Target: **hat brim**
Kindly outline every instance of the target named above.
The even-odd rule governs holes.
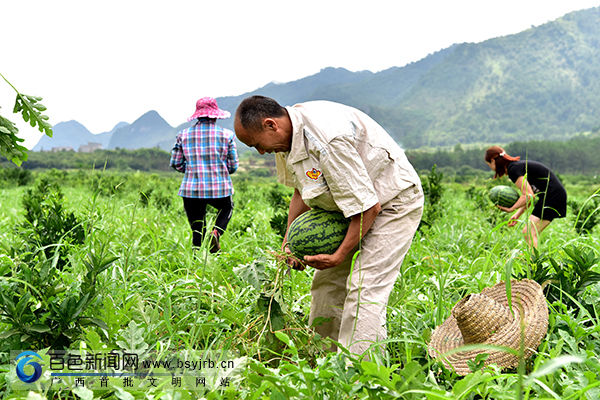
[[[204,117],[208,118],[223,119],[230,118],[231,115],[229,111],[219,109],[217,110],[202,110],[196,111],[193,115],[188,118],[188,122],[198,118]]]
[[[521,281],[511,281],[512,307],[514,321],[491,335],[483,344],[507,347],[517,350],[521,347],[521,337],[523,337],[524,358],[528,358],[533,354],[546,334],[548,325],[548,310],[547,303],[540,285],[534,281],[525,279]],[[505,351],[493,349],[476,349],[451,353],[452,351],[465,344],[462,335],[455,318],[451,315],[444,323],[436,328],[432,334],[428,351],[431,357],[440,359],[447,368],[455,370],[458,375],[466,375],[471,372],[467,362],[480,354],[486,353],[490,356],[484,361],[484,365],[496,364],[502,367],[513,367],[519,364],[519,356]],[[481,293],[508,307],[505,282],[502,282],[492,287],[484,289]]]

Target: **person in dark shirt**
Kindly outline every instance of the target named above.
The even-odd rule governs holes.
[[[525,211],[536,196],[537,201],[529,218],[529,223],[523,228],[523,233],[528,244],[537,248],[539,235],[550,223],[553,219],[565,217],[567,205],[567,193],[561,182],[551,170],[541,163],[531,160],[521,161],[519,157],[513,157],[509,155],[499,146],[492,146],[485,152],[485,160],[488,165],[495,173],[494,178],[500,177],[506,174],[517,187],[522,194],[512,207],[506,207],[498,206],[502,211],[509,212],[517,211],[511,217],[508,226],[515,226],[518,219]]]

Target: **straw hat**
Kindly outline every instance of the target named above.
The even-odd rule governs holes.
[[[211,97],[204,97],[196,101],[196,110],[194,114],[188,118],[188,121],[191,121],[197,118],[203,117],[224,119],[230,117],[230,112],[218,108],[217,103],[215,99]]]
[[[442,361],[447,368],[454,369],[458,375],[466,375],[471,372],[467,364],[467,360],[474,360],[477,355],[486,353],[490,356],[484,361],[485,365],[496,364],[502,367],[513,367],[518,365],[519,359],[516,355],[499,350],[485,349],[469,350],[446,355],[446,353],[462,345],[477,344],[486,344],[508,347],[519,351],[521,340],[521,325],[523,329],[524,355],[526,359],[533,354],[546,334],[548,325],[548,307],[540,285],[534,281],[525,279],[521,281],[511,281],[512,312],[508,305],[505,282],[502,282],[477,294],[472,294],[459,301],[453,308],[450,317],[432,333],[429,349],[429,355]]]

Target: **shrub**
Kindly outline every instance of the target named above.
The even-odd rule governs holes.
[[[287,229],[288,211],[292,194],[291,189],[281,184],[275,183],[270,186],[267,195],[267,199],[274,210],[273,215],[270,220],[270,225],[274,232],[283,237]]]
[[[440,203],[444,189],[442,182],[444,174],[437,171],[437,166],[434,164],[431,169],[430,173],[423,179],[423,189],[425,197],[425,207],[423,217],[423,223],[430,226],[439,215],[441,203]]]
[[[147,207],[150,201],[152,195],[153,189],[152,187],[146,187],[148,188],[139,190],[139,199],[141,204],[145,207]]]
[[[83,327],[92,324],[106,328],[104,322],[83,315],[96,298],[96,283],[98,275],[117,258],[108,253],[108,247],[97,239],[92,242],[92,248],[83,260],[70,262],[69,255],[83,243],[85,238],[84,228],[74,213],[65,209],[63,195],[58,184],[47,177],[42,177],[34,188],[27,190],[22,200],[25,220],[16,230],[24,244],[11,245],[7,252],[12,258],[12,265],[0,269],[0,274],[9,278],[0,282],[0,324],[7,324],[9,328],[0,334],[4,346],[37,348],[51,347],[55,349],[66,348],[82,333]]]
[[[31,183],[33,179],[31,171],[20,168],[0,168],[0,185],[4,183],[8,186],[25,186]]]
[[[578,309],[575,300],[579,301],[586,287],[590,286],[600,281],[600,274],[592,270],[600,261],[600,257],[592,250],[573,245],[564,248],[565,257],[558,261],[554,258],[545,253],[540,253],[535,248],[529,263],[529,272],[514,275],[517,279],[528,278],[535,280],[543,286],[549,283],[546,287],[545,292],[547,299],[551,302],[560,301],[571,309]]]
[[[104,196],[111,196],[122,193],[124,184],[127,178],[118,174],[111,174],[103,172],[101,173],[96,173],[91,176],[90,186],[92,191]]]
[[[68,348],[70,344],[80,336],[84,326],[95,325],[106,329],[106,325],[100,320],[85,316],[85,312],[97,297],[96,282],[99,274],[107,268],[116,258],[108,254],[106,247],[102,246],[99,252],[90,251],[83,262],[85,269],[80,282],[68,284],[65,279],[65,274],[60,272],[52,259],[46,258],[43,252],[28,262],[19,262],[12,271],[10,280],[0,280],[0,322],[9,326],[0,336],[5,346],[16,348],[26,348],[38,349],[49,347],[56,349]],[[9,349],[2,346],[0,351]]]
[[[580,203],[575,200],[569,200],[569,205],[572,209],[575,217],[575,222],[574,226],[576,231],[580,234],[587,234],[591,233],[595,226],[600,223],[600,194],[598,194],[599,190],[598,190],[582,203]]]
[[[172,203],[172,195],[168,194],[163,191],[154,191],[152,197],[154,206],[158,209],[164,211],[168,210],[171,207]]]
[[[57,263],[59,269],[67,263],[68,246],[83,243],[85,236],[84,228],[72,211],[65,210],[63,202],[63,194],[59,186],[44,177],[38,183],[33,189],[28,189],[22,200],[25,211],[25,220],[17,230],[32,251],[43,250],[47,259],[56,252],[58,256]]]

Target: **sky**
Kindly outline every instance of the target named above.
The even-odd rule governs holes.
[[[105,0],[100,2],[61,0],[35,0],[23,1],[3,0],[0,9],[0,73],[22,93],[42,97],[52,124],[76,119],[94,133],[110,131],[119,121],[132,122],[149,110],[156,110],[172,127],[181,124],[193,113],[196,99],[206,96],[217,97],[239,95],[259,88],[271,82],[289,82],[314,74],[327,67],[342,67],[352,71],[368,70],[376,72],[392,67],[400,67],[456,43],[484,41],[491,38],[517,33],[560,17],[571,11],[600,6],[600,0],[392,0],[341,0],[235,0],[203,1]],[[20,115],[12,114],[15,91],[0,78],[0,114],[16,122],[26,147],[32,148],[42,134],[23,122]]]

